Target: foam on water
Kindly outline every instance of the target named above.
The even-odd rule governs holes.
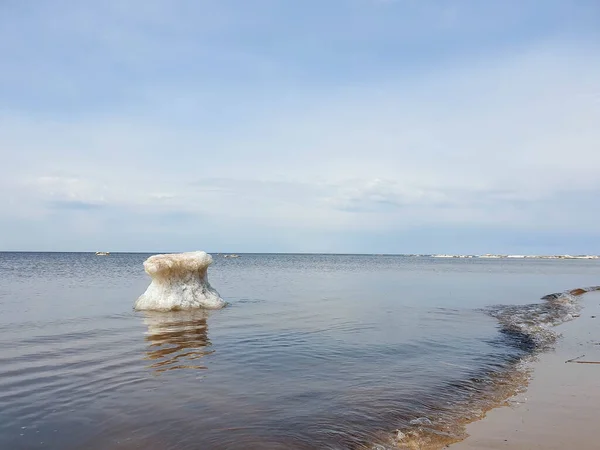
[[[587,292],[600,290],[600,285],[591,287],[574,289],[566,292],[549,294],[543,297],[544,302],[526,305],[502,305],[490,308],[486,311],[498,320],[501,326],[501,332],[515,340],[517,344],[527,350],[536,351],[547,349],[554,344],[559,335],[553,328],[560,324],[574,319],[582,308],[576,298]]]
[[[192,309],[196,308],[219,309],[225,305],[218,292],[208,282],[207,270],[213,261],[210,255],[201,251],[176,254],[164,254],[151,256],[144,263],[145,271],[152,277],[152,282],[145,292],[136,301],[134,309],[139,310],[170,311]]]

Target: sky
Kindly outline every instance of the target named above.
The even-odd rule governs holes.
[[[0,251],[166,251],[259,252],[600,254],[600,1],[514,0],[487,2],[476,0],[105,0],[101,1],[61,0],[2,0],[0,10]]]

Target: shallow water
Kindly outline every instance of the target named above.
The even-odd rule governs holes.
[[[508,379],[511,367],[532,349],[506,330],[490,312],[491,305],[523,305],[538,302],[541,295],[598,283],[600,262],[579,260],[469,260],[382,256],[327,255],[242,255],[238,260],[215,256],[215,263],[209,270],[209,281],[231,305],[222,310],[209,312],[141,313],[132,311],[133,303],[150,282],[143,269],[144,254],[112,254],[104,258],[89,254],[43,253],[0,253],[0,448],[39,448],[248,449],[360,448],[384,441],[396,429],[424,428],[438,432],[480,406],[479,400],[489,396],[490,386]],[[504,316],[514,309],[516,318],[523,308],[500,308]]]

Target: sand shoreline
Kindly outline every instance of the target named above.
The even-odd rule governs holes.
[[[600,292],[589,292],[580,298],[583,308],[578,319],[558,326],[556,330],[562,334],[562,338],[557,342],[555,350],[541,354],[532,365],[532,376],[526,391],[509,399],[510,406],[491,409],[484,419],[467,424],[468,438],[448,447],[457,450],[490,449],[556,449],[575,448],[583,450],[600,448],[596,427],[600,410],[600,364],[588,364],[580,362],[600,362]],[[564,362],[581,356],[586,356],[568,363]]]

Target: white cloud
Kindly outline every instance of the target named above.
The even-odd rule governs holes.
[[[230,234],[240,234],[249,226],[267,235],[285,229],[293,241],[296,232],[318,233],[335,231],[380,232],[427,226],[500,226],[508,228],[590,230],[600,215],[590,203],[600,191],[600,127],[600,66],[597,48],[567,41],[552,41],[475,58],[471,57],[408,74],[398,69],[362,82],[344,82],[340,86],[278,83],[254,94],[235,88],[228,94],[210,92],[203,83],[184,76],[181,82],[151,78],[128,91],[132,104],[117,104],[99,112],[47,114],[45,108],[0,109],[0,188],[9,194],[0,199],[0,219],[31,218],[44,221],[47,231],[64,236],[76,229],[108,230],[117,219],[160,232],[171,229],[192,234],[202,225],[203,233],[220,232],[226,227]],[[137,47],[128,27],[98,37],[110,50],[122,31],[130,47],[118,56],[124,58]],[[270,59],[240,54],[266,69],[271,71]],[[463,12],[453,10],[442,14],[452,28]],[[557,211],[572,211],[577,198],[582,199],[579,214],[557,215]]]

